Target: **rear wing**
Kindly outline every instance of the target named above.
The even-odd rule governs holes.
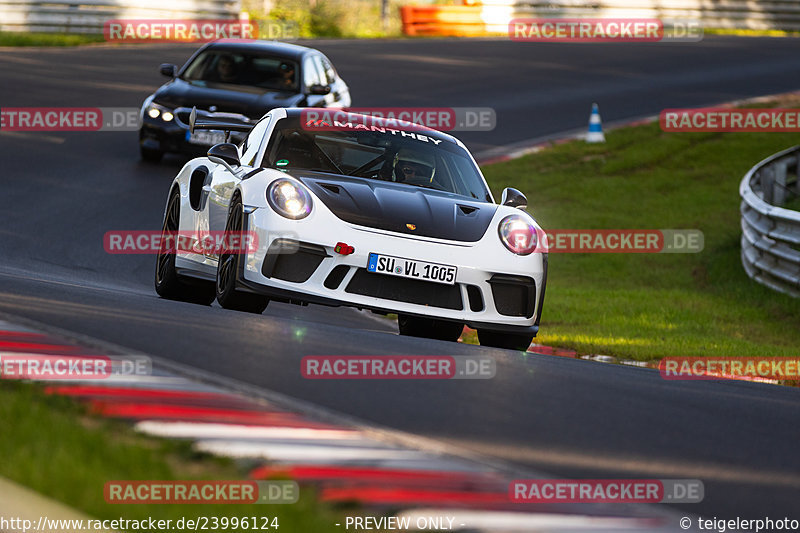
[[[220,130],[225,132],[225,142],[229,142],[230,138],[230,134],[232,131],[243,132],[249,132],[254,126],[254,124],[248,124],[225,122],[210,121],[200,122],[197,121],[197,109],[195,105],[191,110],[189,118],[189,129],[190,133],[194,133],[195,130]]]

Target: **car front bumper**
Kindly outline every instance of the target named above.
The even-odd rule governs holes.
[[[345,305],[382,312],[390,312],[464,322],[471,327],[530,334],[537,332],[541,314],[547,273],[547,255],[541,253],[519,256],[507,251],[493,230],[499,221],[493,221],[483,239],[473,243],[448,241],[404,235],[350,224],[319,208],[305,219],[296,221],[283,218],[268,207],[250,208],[246,221],[248,230],[256,234],[258,249],[249,253],[241,266],[240,283],[243,288],[279,300],[330,305]],[[455,284],[451,285],[368,272],[366,268],[370,252],[457,267]],[[353,247],[354,253],[347,255],[338,254],[333,248],[341,242]]]

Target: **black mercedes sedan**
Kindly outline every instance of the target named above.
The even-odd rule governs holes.
[[[240,40],[219,40],[205,45],[196,51],[182,68],[169,64],[161,64],[160,72],[171,79],[145,100],[141,108],[140,151],[142,159],[153,162],[159,161],[165,153],[181,153],[193,156],[205,155],[208,147],[226,141],[223,131],[189,131],[188,118],[192,108],[197,107],[198,119],[231,123],[253,124],[271,109],[278,107],[347,107],[351,105],[349,89],[326,56],[316,49],[272,41]]]

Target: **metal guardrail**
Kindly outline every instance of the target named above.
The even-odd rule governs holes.
[[[744,177],[740,185],[742,238],[741,243],[741,257],[744,268],[749,277],[775,290],[796,297],[800,297],[800,212],[777,206],[800,195],[800,145],[773,155],[754,166]]]
[[[508,35],[508,23],[515,18],[650,18],[665,20],[688,20],[699,21],[704,28],[800,31],[800,4],[795,0],[465,0],[463,5],[410,5],[402,7],[403,31],[408,35]]]
[[[102,34],[104,22],[114,19],[235,19],[239,17],[241,0],[170,0],[166,2],[159,0],[0,0],[0,31],[10,32],[14,31],[95,34]]]

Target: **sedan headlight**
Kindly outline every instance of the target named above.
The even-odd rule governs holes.
[[[274,210],[281,215],[287,218],[297,220],[304,218],[310,214],[313,205],[311,197],[304,187],[288,179],[279,179],[271,184],[268,188],[266,194],[267,201]]]
[[[525,217],[521,215],[509,215],[500,222],[498,229],[500,239],[508,250],[518,255],[528,255],[532,253],[536,250],[538,242],[538,236],[535,226]]]
[[[148,116],[154,119],[161,117],[163,121],[168,122],[173,120],[174,116],[173,112],[169,109],[163,106],[156,104],[152,103],[147,107],[146,112]]]

